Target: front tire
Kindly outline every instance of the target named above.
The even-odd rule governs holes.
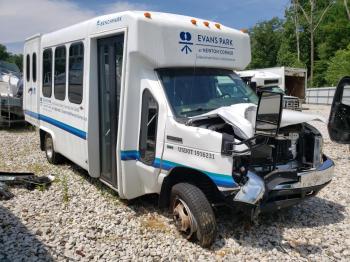
[[[214,241],[216,236],[217,228],[215,217],[214,213],[210,204],[203,192],[197,187],[191,184],[185,183],[180,183],[173,186],[171,193],[170,211],[172,212],[175,223],[179,231],[188,239],[197,239],[199,244],[203,247],[210,247]]]
[[[55,152],[54,147],[53,140],[50,134],[46,134],[45,137],[45,151],[46,157],[49,163],[56,165],[61,163],[62,161],[62,157],[59,153]]]

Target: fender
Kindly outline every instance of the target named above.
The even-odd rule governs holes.
[[[52,136],[54,146],[56,149],[56,138],[54,132],[48,128],[44,126],[40,125],[39,129],[40,139],[40,147],[43,152],[44,148],[44,137],[42,137],[42,132],[50,134],[51,138]]]

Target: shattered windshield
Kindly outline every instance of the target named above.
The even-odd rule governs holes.
[[[201,68],[173,68],[169,69],[157,69],[168,99],[176,116],[180,118],[185,118],[203,114],[221,107],[242,103],[258,103],[258,99],[254,91],[243,82],[242,79],[230,70]]]

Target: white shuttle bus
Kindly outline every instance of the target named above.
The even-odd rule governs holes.
[[[308,197],[313,196],[332,180],[333,172],[333,162],[322,154],[322,137],[317,130],[304,122],[321,118],[315,116],[281,109],[281,94],[263,93],[260,98],[232,71],[244,69],[251,61],[250,40],[248,34],[213,22],[195,18],[165,13],[128,11],[99,17],[48,34],[36,35],[26,40],[24,48],[24,106],[26,121],[38,127],[41,147],[51,164],[59,163],[62,156],[87,170],[90,176],[97,178],[117,192],[122,199],[132,199],[146,194],[159,193],[159,205],[170,209],[178,227],[185,237],[197,239],[200,245],[209,246],[215,239],[216,225],[213,207],[223,204],[244,210],[253,217],[262,212],[275,210],[295,204]]]

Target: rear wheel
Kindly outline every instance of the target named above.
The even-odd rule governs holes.
[[[49,163],[54,164],[58,164],[62,162],[62,157],[59,153],[55,152],[54,147],[53,140],[50,134],[46,134],[45,137],[45,151],[46,157]]]
[[[214,242],[216,235],[216,229],[217,231],[215,216],[210,204],[203,192],[196,186],[186,183],[180,183],[173,186],[171,193],[170,211],[172,212],[175,223],[179,231],[188,239],[198,240],[199,244],[203,247],[209,247]]]

